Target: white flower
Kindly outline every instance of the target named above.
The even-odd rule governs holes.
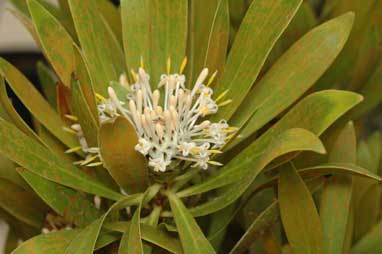
[[[215,124],[202,118],[217,112],[219,107],[229,104],[230,100],[218,103],[225,95],[227,91],[213,99],[213,89],[209,86],[217,75],[214,73],[206,83],[208,68],[203,69],[191,90],[185,87],[186,77],[182,74],[186,64],[186,58],[182,64],[179,73],[170,73],[170,62],[168,62],[167,73],[162,75],[156,89],[152,90],[150,83],[150,77],[141,66],[137,72],[132,72],[133,82],[130,86],[126,74],[121,75],[119,83],[114,82],[108,89],[109,98],[105,98],[97,94],[99,119],[100,123],[112,120],[117,117],[125,117],[135,128],[139,141],[134,148],[148,158],[150,168],[158,172],[164,172],[172,162],[189,161],[195,166],[207,169],[209,164],[218,166],[222,164],[210,160],[213,154],[220,153],[219,149],[223,147],[230,138],[234,135],[235,129],[231,127],[223,120]],[[80,140],[82,150],[88,154],[85,160],[80,162],[81,165],[99,165],[93,162],[95,153],[102,162],[98,148],[88,148],[82,131],[77,123],[75,132]],[[114,85],[120,85],[126,89],[120,89]]]

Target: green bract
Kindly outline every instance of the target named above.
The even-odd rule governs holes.
[[[228,253],[315,253],[319,254],[376,253],[382,251],[380,223],[381,205],[381,136],[377,133],[357,143],[356,130],[364,127],[363,117],[380,103],[382,70],[379,59],[382,21],[376,10],[381,10],[382,1],[376,0],[361,4],[356,0],[326,1],[319,18],[315,9],[322,1],[282,0],[122,0],[118,8],[107,0],[59,0],[59,7],[42,0],[11,0],[16,9],[13,13],[27,28],[40,47],[50,66],[38,62],[37,69],[42,89],[42,94],[7,60],[0,58],[0,215],[10,226],[6,253],[21,254],[81,254],[104,253],[139,254],[180,253],[193,254]],[[7,94],[8,86],[31,113],[33,126],[28,126],[14,108]],[[176,143],[175,139],[188,138],[190,142]]]

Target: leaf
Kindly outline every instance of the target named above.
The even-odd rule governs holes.
[[[64,254],[65,247],[77,236],[78,232],[77,230],[64,230],[46,234],[42,234],[35,237],[21,244],[17,249],[12,252],[12,254],[27,254],[25,253],[32,254]]]
[[[34,173],[54,182],[73,188],[114,200],[118,200],[122,195],[111,190],[87,175],[75,167],[69,162],[62,160],[57,156],[20,131],[10,124],[0,118],[0,143],[3,143],[0,147],[0,152],[11,160]]]
[[[354,13],[347,13],[320,26],[314,29],[293,45],[277,62],[260,81],[249,94],[239,109],[237,114],[233,118],[231,124],[236,127],[243,128],[240,133],[241,138],[234,141],[232,146],[242,140],[244,140],[290,106],[310,88],[332,63],[343,47],[348,37],[353,23],[354,17]]]
[[[189,211],[184,205],[181,200],[177,197],[175,193],[167,193],[174,218],[180,237],[184,254],[191,254],[202,253],[207,254],[212,253],[216,253],[213,248],[205,237],[203,233]]]
[[[63,130],[63,128],[66,124],[65,123],[54,110],[43,98],[41,95],[34,87],[18,70],[5,60],[2,58],[0,58],[0,72],[5,78],[10,86],[17,96],[21,101],[38,121],[42,124],[55,136],[66,145],[69,147],[75,147],[78,143],[75,137],[68,133]]]
[[[66,248],[64,253],[67,254],[93,254],[94,248],[95,250],[96,241],[100,231],[103,221],[103,217],[101,217],[85,228],[79,232]]]
[[[87,103],[85,96],[82,90],[80,82],[74,75],[71,84],[71,102],[72,110],[74,114],[77,118],[86,139],[87,144],[91,147],[97,147],[98,141],[97,143],[98,127],[98,118],[94,118],[94,116],[90,108]]]
[[[81,193],[53,182],[45,179],[27,170],[18,167],[17,171],[28,183],[42,200],[52,208],[56,212],[62,216],[68,221],[73,222],[73,224],[80,226],[85,226],[89,224],[99,217],[100,213],[90,201]]]
[[[145,190],[148,182],[148,169],[144,157],[135,150],[135,145],[138,144],[138,139],[134,127],[129,123],[127,119],[121,117],[112,122],[105,123],[100,127],[99,138],[99,145],[102,158],[105,166],[119,186],[129,193],[134,193]]]
[[[49,67],[44,64],[44,63],[40,61],[41,62],[37,62],[37,71],[39,82],[41,85],[43,93],[45,97],[49,103],[53,108],[57,108],[56,88],[57,80],[56,76],[53,74]]]
[[[27,0],[28,4],[29,10],[43,50],[48,60],[63,83],[68,87],[70,87],[71,77],[71,73],[73,69],[74,58],[72,46],[74,42],[71,36],[55,17],[36,0]],[[57,38],[61,38],[58,41]]]
[[[120,74],[124,73],[124,67],[123,52],[119,45],[117,40],[98,10],[95,1],[89,0],[69,0],[70,7],[75,26],[85,58],[92,82],[94,86],[94,90],[102,95],[106,95],[109,81],[118,80]]]
[[[121,46],[123,44],[122,39],[122,24],[120,12],[120,9],[115,6],[111,1],[105,0],[100,0],[96,2],[98,9],[98,10],[102,15],[105,20],[106,20],[108,25],[113,32],[113,33]]]
[[[182,61],[186,54],[187,32],[187,0],[181,0],[176,1],[168,0],[121,0],[121,7],[122,17],[123,39],[126,63],[128,67],[133,69],[139,67],[142,58],[145,64],[145,68],[151,76],[151,85],[156,85],[159,80],[161,74],[166,73],[166,60],[171,57],[171,72],[178,72]]]
[[[197,77],[204,67],[210,68],[208,70],[222,72],[224,65],[228,47],[229,31],[229,17],[228,0],[214,0],[210,1],[192,0],[190,3],[190,21],[189,46],[188,51],[189,61],[187,78],[191,84],[195,82]]]
[[[230,252],[230,254],[241,253],[248,249],[253,242],[258,238],[263,234],[261,233],[268,229],[273,225],[279,220],[280,213],[279,208],[279,204],[278,200],[273,200],[252,222],[246,231]],[[306,184],[309,189],[311,193],[314,193],[321,188],[323,181],[325,180],[321,177],[315,178],[307,180]]]
[[[221,108],[212,118],[214,120],[224,119],[229,120],[242,102],[254,83],[266,59],[272,48],[293,17],[302,2],[301,0],[283,0],[277,1],[257,0],[252,2],[241,24],[241,25],[229,54],[225,68],[215,92],[218,95],[229,89],[229,96],[232,102],[229,106]]]
[[[259,238],[260,233],[258,229],[259,228],[263,229],[269,227],[271,223],[275,223],[279,218],[279,206],[278,201],[273,201],[252,223],[245,233],[230,252],[231,253],[243,253],[254,241],[258,236]]]
[[[354,93],[342,91],[330,90],[315,93],[306,97],[293,107],[282,119],[248,147],[237,157],[237,161],[233,160],[223,168],[218,171],[217,178],[229,171],[244,158],[252,158],[254,154],[261,154],[275,137],[284,131],[293,128],[303,128],[319,136],[325,130],[337,119],[360,101],[363,98]],[[225,189],[224,193],[212,200],[191,209],[194,216],[200,216],[223,208],[227,206],[243,194],[244,192],[258,175],[259,169],[251,165],[242,169],[249,168],[253,170],[240,182],[232,185]],[[215,186],[221,184],[225,184],[228,179],[233,179],[238,170],[236,170],[217,182]],[[235,165],[231,167],[229,164]]]
[[[106,213],[98,219],[93,222],[93,223],[89,225],[79,232],[74,240],[70,242],[65,251],[65,254],[92,254],[95,248],[96,242],[100,232],[103,224],[108,215],[113,211],[117,211],[128,206],[135,205],[140,203],[142,199],[143,194],[134,194],[136,195],[131,195],[122,198],[112,205]]]
[[[266,165],[279,156],[295,151],[307,150],[319,153],[324,153],[325,149],[319,139],[311,133],[303,129],[290,129],[276,136],[275,140],[268,145],[270,146],[264,146],[265,150],[260,153],[254,153],[250,150],[244,151],[224,167],[220,169],[218,174],[204,181],[200,184],[191,187],[176,194],[180,197],[185,197],[201,193],[233,183],[241,180],[249,174],[257,175],[259,173],[264,169]]]
[[[238,182],[228,186],[215,198],[203,204],[197,206],[190,209],[193,216],[201,216],[215,212],[229,205],[241,196],[270,161],[278,152],[285,153],[296,151],[313,151],[319,153],[324,153],[325,151],[323,146],[317,137],[305,130],[301,129],[290,129],[279,135],[278,138],[267,147],[265,147],[263,152],[265,156],[263,156],[258,159],[248,163],[247,166],[243,167],[246,173]],[[234,171],[227,175],[227,177],[235,177]],[[221,181],[216,183],[221,184]]]
[[[75,45],[74,44],[74,49],[75,65],[74,63],[76,77],[79,81],[81,89],[82,92],[86,100],[86,103],[89,108],[90,112],[93,115],[94,119],[98,120],[98,112],[94,89],[93,90],[93,85],[90,77],[88,69],[84,60],[84,57],[79,48]],[[97,127],[98,125],[98,121],[96,121]]]
[[[151,226],[145,224],[141,224],[141,235],[144,240],[151,243],[161,247],[173,253],[183,253],[180,241],[172,237],[168,234],[163,231]],[[127,231],[130,224],[129,222],[125,222],[119,221],[121,222],[116,222],[104,224],[104,227],[109,230],[118,231],[116,232],[124,233]]]
[[[27,135],[33,138],[43,145],[47,146],[41,139],[28,125],[22,118],[16,110],[13,105],[9,97],[8,96],[4,80],[1,76],[0,79],[0,105],[3,109],[7,119],[11,122],[19,129]]]
[[[19,220],[29,225],[37,228],[41,228],[44,218],[45,214],[48,209],[29,189],[25,189],[5,179],[0,178],[0,207],[7,211],[13,216]]]
[[[121,240],[118,253],[123,254],[140,254],[144,253],[143,248],[143,246],[141,238],[140,215],[141,211],[142,202],[141,202],[138,207],[135,211],[128,228],[127,229],[124,233]]]
[[[347,175],[332,175],[325,184],[321,195],[320,214],[323,232],[323,252],[330,254],[340,254],[348,252],[350,246],[347,246],[346,239],[347,231],[349,228],[351,218],[350,213],[352,209],[352,203],[353,181],[352,177]],[[333,162],[356,163],[356,136],[353,123],[349,122],[340,132],[333,146],[329,155],[329,162]]]
[[[318,254],[323,253],[323,240],[322,229],[319,216],[312,197],[306,185],[293,167],[289,166],[281,169],[278,187],[278,195],[281,217],[286,235],[294,253],[299,254],[316,253]]]
[[[378,253],[382,252],[382,246],[380,241],[382,236],[382,224],[381,220],[378,224],[374,225],[374,226],[370,232],[369,232],[364,236],[357,242],[355,244],[352,249],[351,253],[356,254]]]

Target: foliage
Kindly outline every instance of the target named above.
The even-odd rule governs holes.
[[[365,118],[381,101],[381,67],[379,63],[381,22],[379,12],[382,1],[376,0],[364,4],[357,0],[317,1],[285,0],[209,0],[122,0],[119,9],[106,0],[61,0],[58,7],[41,0],[11,0],[17,10],[13,13],[27,28],[40,47],[49,64],[39,63],[37,67],[42,89],[42,94],[9,62],[0,57],[0,217],[10,225],[6,251],[13,254],[120,253],[136,254],[177,253],[373,253],[381,251],[381,156],[382,138],[377,132],[369,136]],[[141,142],[136,128],[119,108],[119,115],[110,121],[101,121],[100,104],[115,95],[121,107],[128,104],[129,84],[134,84],[148,72],[151,84],[158,84],[162,73],[186,73],[185,87],[191,88],[206,73],[204,68],[219,71],[211,76],[207,85],[214,89],[213,99],[229,98],[220,105],[217,113],[205,118],[214,123],[223,119],[236,128],[227,128],[227,144],[219,150],[210,150],[212,159],[207,171],[187,161],[172,161],[165,173],[152,170],[150,158],[139,153],[135,146]],[[28,126],[14,108],[7,94],[7,88],[12,90],[29,111],[33,119],[33,126]],[[368,138],[357,139],[359,132]],[[143,114],[142,123],[149,119]]]

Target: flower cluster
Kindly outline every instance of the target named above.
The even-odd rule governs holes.
[[[133,85],[128,83],[126,75],[121,76],[119,83],[111,85],[108,89],[109,99],[97,94],[99,118],[101,123],[112,120],[117,117],[125,117],[135,128],[139,141],[135,148],[148,159],[149,165],[155,172],[164,172],[173,165],[176,165],[182,161],[190,162],[192,166],[207,169],[209,164],[216,165],[222,165],[211,159],[212,155],[219,153],[221,149],[234,134],[236,129],[229,126],[225,120],[215,123],[202,119],[217,112],[219,107],[229,104],[230,100],[219,102],[225,97],[226,91],[213,100],[213,91],[210,85],[216,76],[216,72],[205,82],[208,76],[208,68],[203,69],[196,81],[192,89],[187,89],[185,85],[186,79],[182,73],[186,63],[185,59],[178,73],[169,73],[161,75],[157,89],[151,91],[150,78],[142,66],[137,73],[132,71]],[[168,63],[167,70],[171,69]],[[97,149],[93,148],[88,150],[92,151]]]

